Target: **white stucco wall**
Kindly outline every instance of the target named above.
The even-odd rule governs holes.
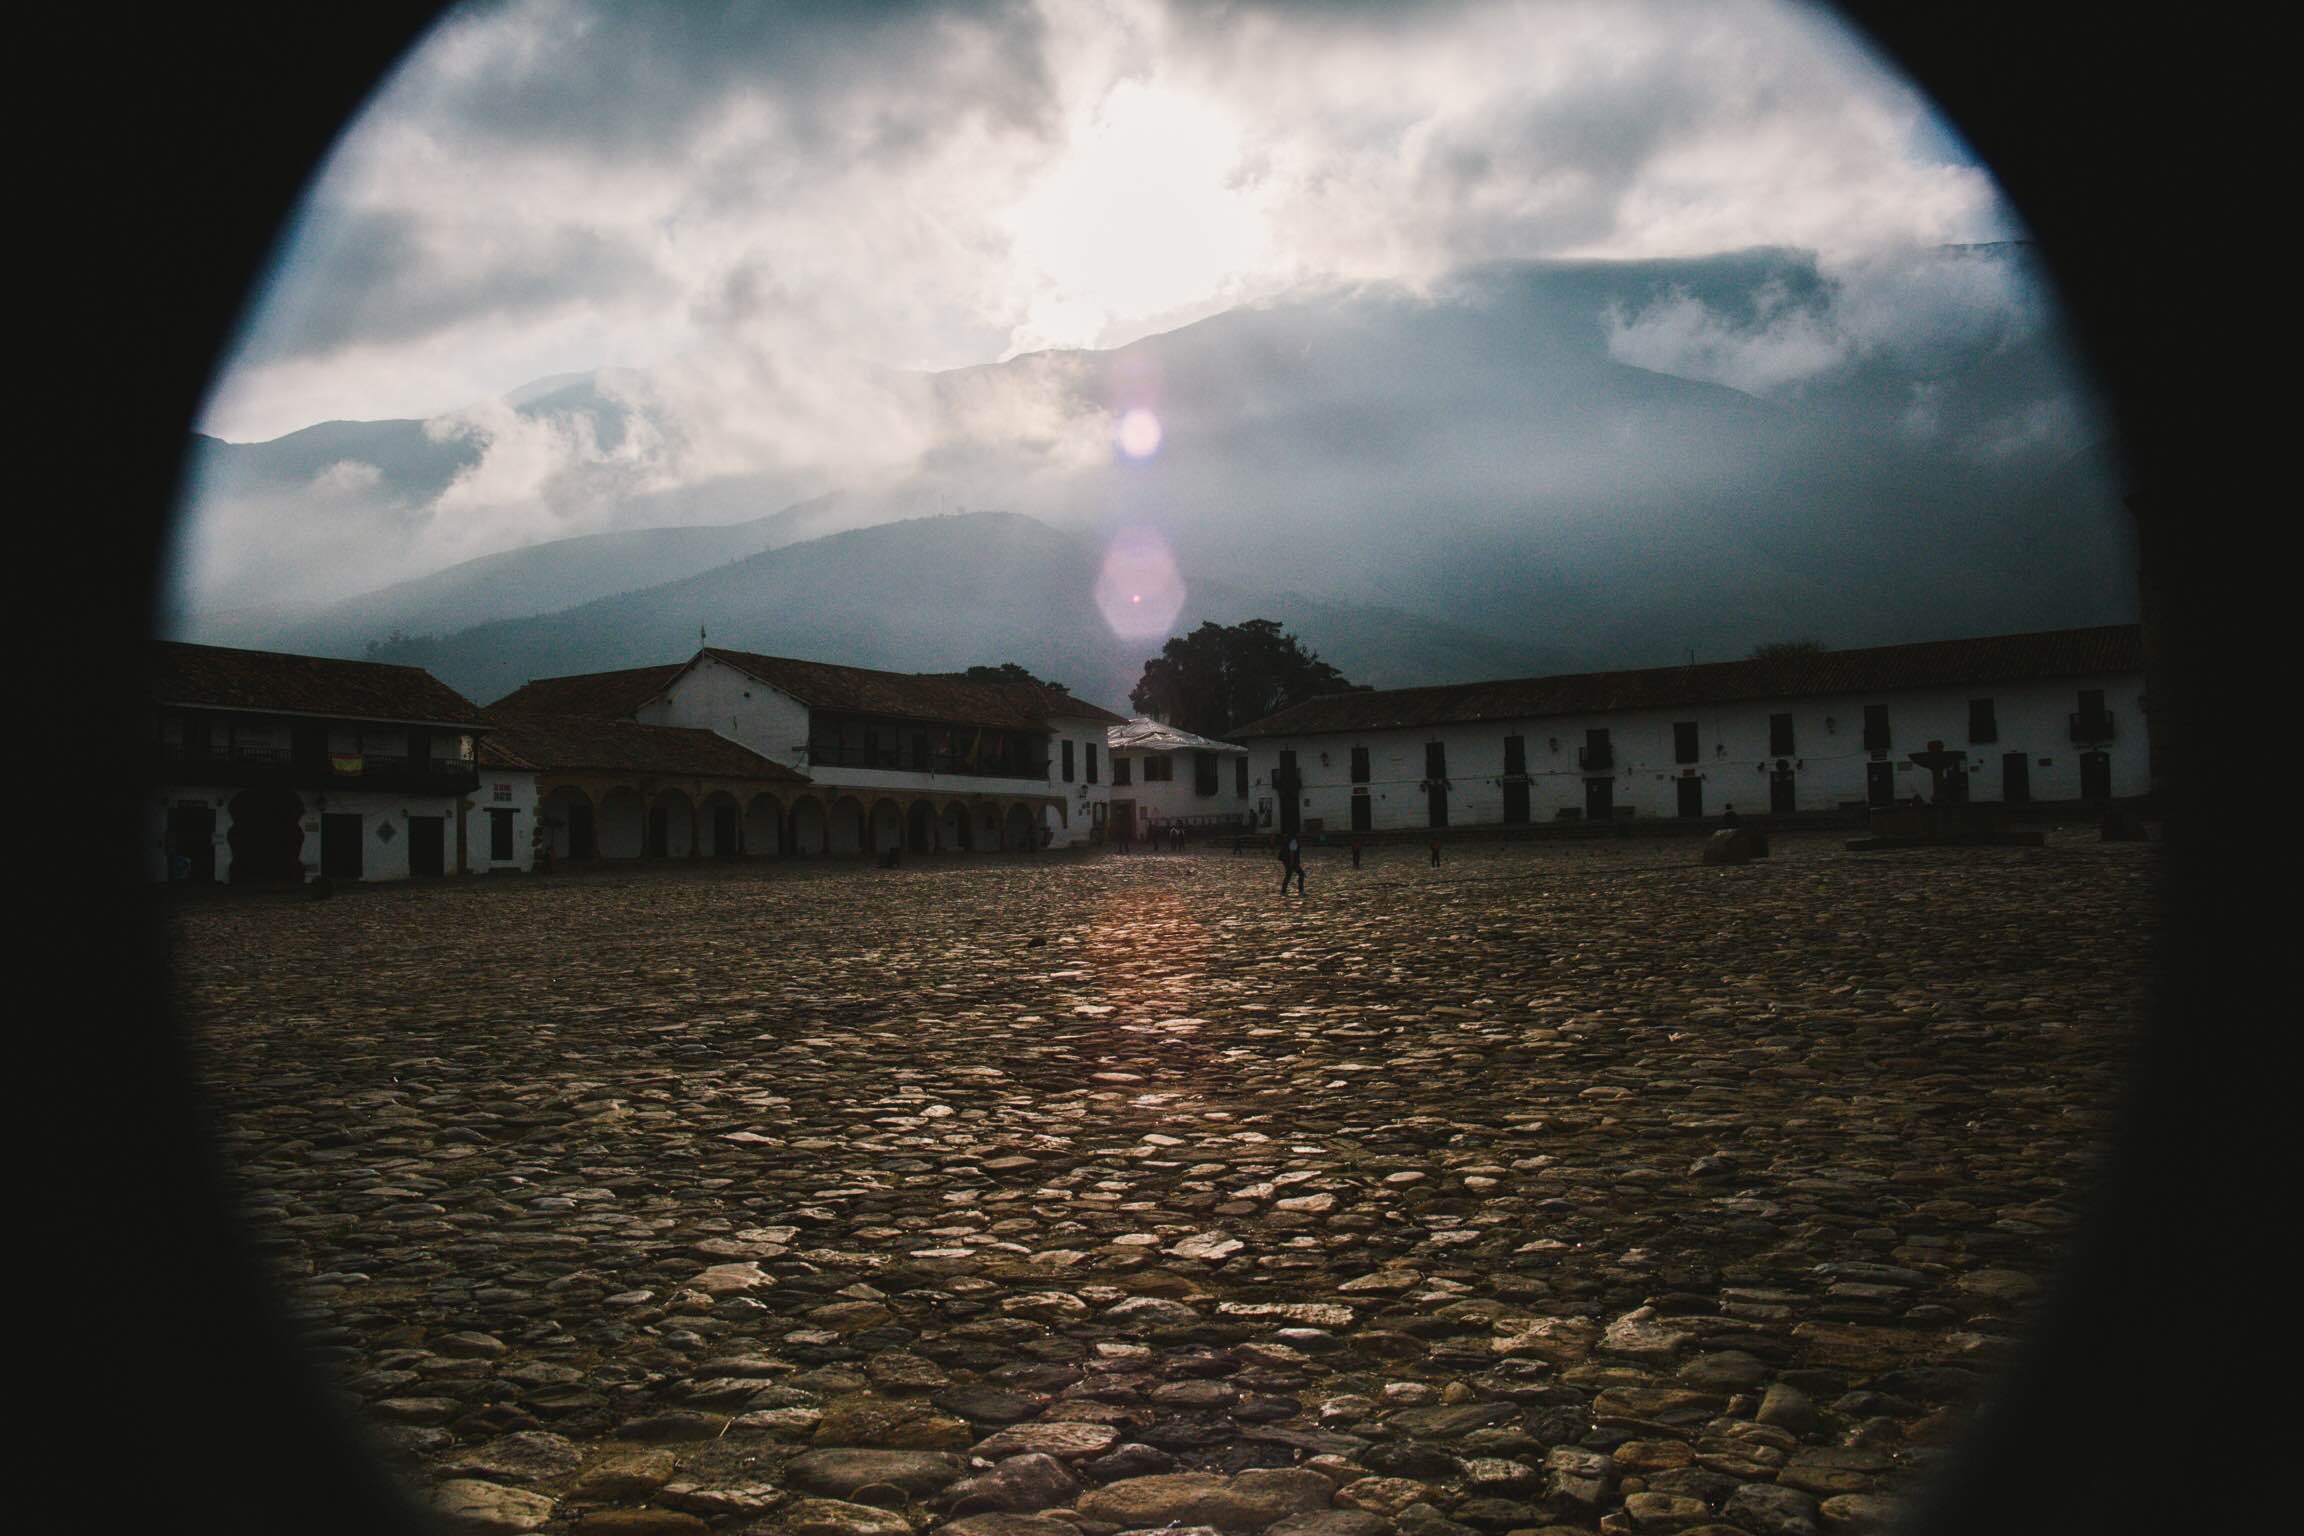
[[[1131,783],[1114,792],[1113,799],[1133,801],[1137,810],[1135,836],[1142,837],[1153,823],[1197,816],[1242,814],[1252,809],[1255,792],[1252,784],[1248,794],[1237,793],[1237,764],[1243,752],[1218,752],[1218,792],[1206,797],[1195,793],[1194,750],[1158,752],[1124,749],[1114,755],[1129,761]],[[1166,781],[1144,779],[1144,762],[1155,757],[1168,760],[1172,776]],[[1251,780],[1255,774],[1251,755]]]
[[[534,869],[538,809],[537,775],[531,771],[483,767],[479,769],[480,782],[476,791],[464,801],[464,827],[466,871],[474,874],[528,872]],[[503,861],[492,857],[492,813],[507,810],[513,814],[513,858]]]
[[[455,874],[458,797],[334,788],[322,792],[300,791],[303,875],[308,881],[321,874],[323,816],[330,813],[361,816],[362,881],[405,879],[409,876],[409,817],[434,816],[443,819],[443,860],[445,873]],[[215,786],[165,786],[147,800],[147,870],[153,881],[170,879],[165,837],[169,807],[203,802],[214,810],[215,880],[227,883],[231,878],[231,803],[241,789]],[[392,829],[389,837],[378,834],[388,824]]]
[[[765,683],[709,655],[676,679],[664,695],[635,713],[639,723],[691,727],[714,731],[781,765],[807,771],[805,748],[809,740],[808,707]]]
[[[1451,827],[1502,823],[1504,737],[1525,737],[1532,824],[1552,822],[1563,809],[1583,810],[1586,792],[1577,754],[1590,727],[1611,732],[1615,806],[1640,818],[1674,818],[1679,811],[1675,780],[1691,770],[1703,780],[1703,813],[1717,817],[1732,803],[1741,815],[1767,814],[1770,804],[1770,715],[1793,715],[1795,809],[1819,812],[1866,802],[1866,766],[1876,756],[1863,747],[1864,705],[1887,705],[1897,798],[1928,794],[1929,776],[1907,758],[1933,740],[1967,751],[1970,799],[2000,801],[2004,753],[2027,758],[2031,802],[2075,801],[2081,797],[2081,745],[2071,741],[2067,722],[2083,689],[2101,689],[2117,734],[2105,744],[2114,796],[2139,796],[2151,789],[2141,676],[2127,675],[1744,704],[1715,710],[1685,708],[1251,741],[1252,798],[1279,823],[1271,785],[1281,749],[1295,749],[1302,783],[1301,815],[1331,833],[1350,829],[1350,748],[1369,747],[1371,818],[1375,830],[1423,828],[1430,823],[1423,781],[1426,742],[1445,743]],[[1992,698],[1998,727],[1994,742],[1968,743],[1969,700]],[[1700,761],[1676,763],[1673,725],[1691,720],[1699,726]]]

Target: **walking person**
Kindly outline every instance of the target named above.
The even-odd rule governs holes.
[[[1355,835],[1351,842],[1351,848],[1352,868],[1357,869],[1362,868],[1362,854],[1365,840]]]
[[[1429,844],[1429,862],[1434,867],[1438,867],[1441,863],[1441,844],[1439,838],[1432,838]]]

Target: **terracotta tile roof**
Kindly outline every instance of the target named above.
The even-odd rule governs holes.
[[[763,655],[712,647],[702,651],[813,707],[850,713],[1017,730],[1044,729],[1051,719],[1064,718],[1119,724],[1123,718],[1054,688],[972,681],[955,674],[902,673]]]
[[[1247,748],[1238,744],[1214,740],[1144,717],[1137,717],[1108,729],[1107,744],[1111,751],[1146,751],[1209,750],[1221,752],[1246,752]]]
[[[687,662],[631,669],[533,680],[488,706],[491,715],[531,712],[561,715],[582,715],[608,719],[626,718],[659,693],[686,668]]]
[[[2140,627],[2133,624],[1834,651],[1764,659],[1320,696],[1235,730],[1237,737],[1270,737],[1603,713],[1642,708],[1684,707],[1828,695],[1875,694],[1926,687],[1971,686],[2141,671],[2144,657]]]
[[[543,772],[595,771],[671,777],[746,779],[789,784],[810,783],[808,777],[711,731],[695,728],[649,725],[584,715],[523,711],[499,718],[497,734],[483,743],[483,751],[499,751],[509,760],[497,766],[530,767]]]
[[[149,655],[148,689],[154,703],[245,711],[450,726],[484,731],[490,722],[475,705],[419,667],[168,642],[155,642]]]

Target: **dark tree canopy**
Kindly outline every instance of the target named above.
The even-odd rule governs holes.
[[[1749,660],[1768,661],[1825,654],[1827,647],[1815,638],[1801,638],[1764,643],[1751,650]]]
[[[1257,619],[1229,627],[1206,622],[1190,635],[1167,640],[1160,656],[1149,660],[1129,700],[1135,709],[1202,736],[1222,738],[1235,728],[1321,694],[1365,690],[1305,648],[1276,621]]]
[[[1067,692],[1062,684],[1038,678],[1018,664],[1011,661],[992,666],[986,665],[972,665],[959,675],[968,681],[1025,684]]]

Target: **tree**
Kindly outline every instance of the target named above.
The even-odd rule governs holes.
[[[964,680],[1000,684],[1020,684],[1062,692],[1068,692],[1064,685],[1038,678],[1018,664],[1010,661],[993,666],[972,665],[959,674]]]
[[[1822,655],[1828,648],[1820,641],[1812,637],[1764,643],[1753,648],[1748,659],[1759,661],[1776,661]]]
[[[1208,622],[1188,636],[1168,639],[1160,656],[1149,660],[1129,700],[1134,708],[1187,731],[1220,739],[1237,727],[1319,695],[1363,690],[1271,620],[1257,619],[1229,627]]]

